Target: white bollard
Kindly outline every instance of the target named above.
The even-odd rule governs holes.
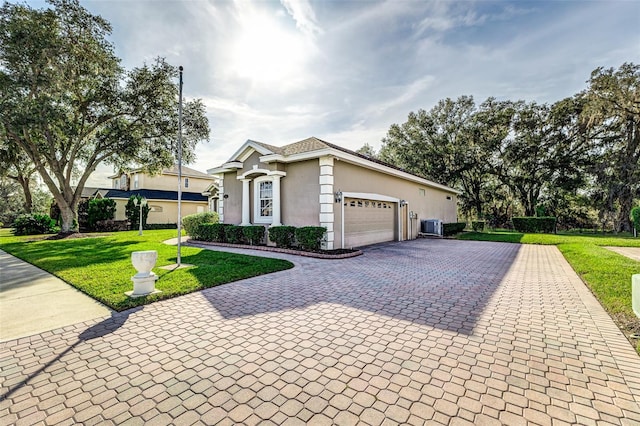
[[[634,312],[636,316],[640,318],[640,274],[636,274],[632,276],[632,307]]]

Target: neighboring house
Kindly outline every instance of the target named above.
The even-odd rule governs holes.
[[[276,147],[248,139],[224,165],[208,170],[209,174],[219,176],[219,197],[218,212],[222,222],[243,225],[252,224],[306,226],[322,226],[327,228],[325,249],[356,247],[381,242],[417,238],[421,219],[438,219],[444,222],[457,222],[457,190],[425,179],[327,142],[313,137],[282,147]]]
[[[151,209],[146,222],[152,224],[176,223],[178,215],[177,210],[178,191],[177,166],[163,170],[159,175],[149,175],[138,169],[109,176],[112,181],[112,189],[99,189],[94,193],[94,197],[105,198],[110,198],[116,201],[116,215],[115,220],[126,220],[125,207],[131,195],[140,195],[146,198]],[[214,211],[217,207],[217,189],[216,180],[213,176],[182,166],[182,181],[181,216],[208,211]]]

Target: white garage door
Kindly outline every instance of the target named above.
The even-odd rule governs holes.
[[[396,205],[395,203],[361,199],[345,198],[344,213],[345,240],[344,247],[348,248],[361,246],[395,240],[395,227]]]

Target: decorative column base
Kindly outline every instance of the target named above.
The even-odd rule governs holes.
[[[632,275],[632,308],[636,316],[640,318],[640,274]]]
[[[148,295],[161,293],[160,290],[155,289],[155,282],[159,277],[152,272],[151,272],[149,276],[141,277],[134,276],[130,279],[133,281],[134,287],[133,291],[125,292],[126,295],[133,298],[148,296]]]

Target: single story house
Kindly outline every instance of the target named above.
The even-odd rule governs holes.
[[[208,173],[219,178],[219,195],[218,212],[222,222],[241,225],[260,224],[267,226],[287,225],[298,226],[324,226],[327,230],[323,247],[329,249],[357,247],[381,242],[416,238],[420,230],[420,219],[437,219],[445,223],[457,221],[457,190],[406,172],[390,165],[316,138],[312,137],[280,148],[248,139],[222,166],[209,169]]]

